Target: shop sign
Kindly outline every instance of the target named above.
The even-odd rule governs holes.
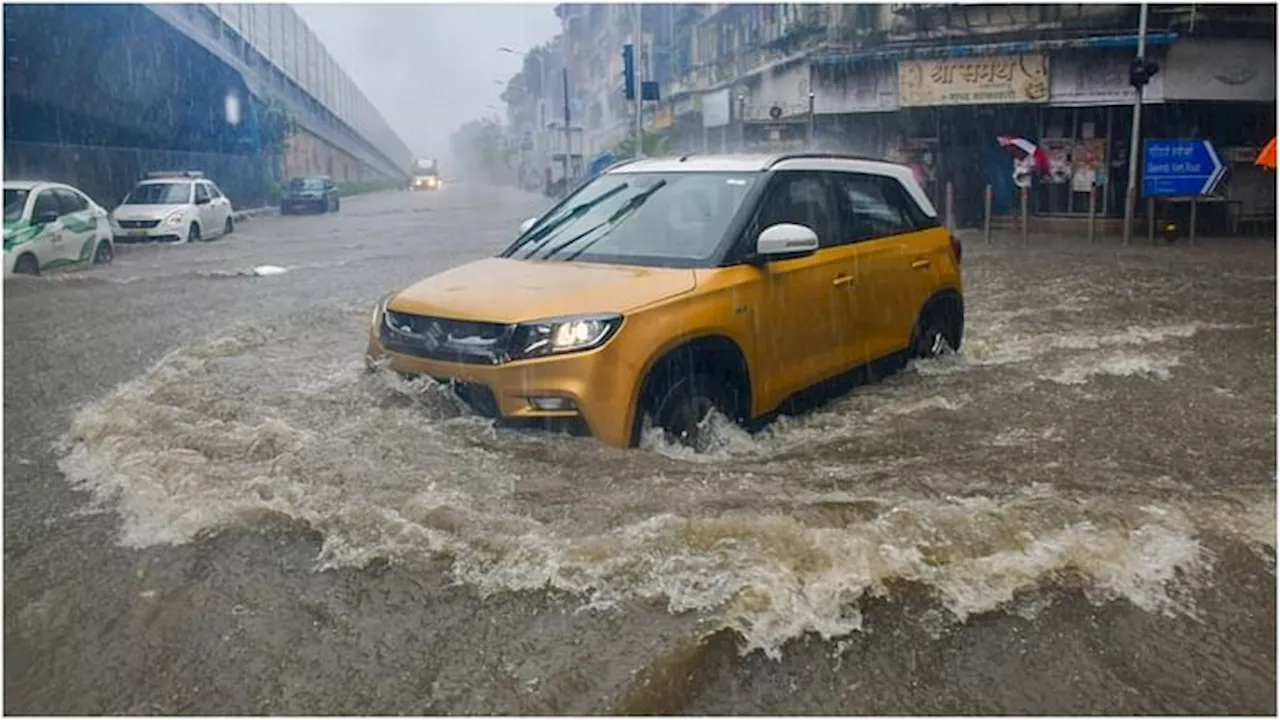
[[[1049,85],[1049,105],[1056,107],[1093,107],[1123,105],[1132,105],[1136,92],[1129,82],[1129,66],[1133,53],[1095,52],[1072,53],[1054,57],[1054,65]],[[1147,104],[1164,102],[1165,72],[1158,72],[1144,89],[1143,102]],[[1153,59],[1163,67],[1165,58],[1157,56]]]
[[[851,71],[832,74],[815,69],[814,78],[815,114],[841,114],[895,111],[899,109],[898,76],[894,63],[877,63],[858,66]]]
[[[673,99],[673,113],[677,116],[682,116],[698,111],[698,96],[691,94],[687,94]]]
[[[674,123],[674,114],[672,108],[664,105],[659,107],[654,111],[653,126],[655,130],[662,130],[672,127]]]
[[[704,128],[713,128],[726,126],[730,124],[730,91],[727,87],[720,90],[706,94],[702,99],[703,123]]]
[[[1214,101],[1229,101],[1271,103],[1276,102],[1276,59],[1274,42],[1243,40],[1211,40],[1197,39],[1177,42],[1169,51],[1167,65],[1157,77],[1165,75],[1164,94],[1165,100]]]
[[[898,65],[899,104],[905,107],[1043,103],[1049,100],[1049,58],[1041,53],[1019,55],[900,61]]]

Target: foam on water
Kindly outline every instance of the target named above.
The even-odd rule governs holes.
[[[635,599],[662,599],[671,612],[707,612],[742,635],[745,646],[776,655],[787,640],[809,633],[834,638],[860,629],[859,601],[903,580],[926,584],[954,621],[1009,606],[1019,592],[1059,582],[1081,583],[1096,600],[1124,599],[1154,613],[1193,613],[1184,590],[1212,567],[1199,535],[1241,532],[1274,546],[1274,524],[1255,510],[1275,503],[1273,492],[1263,489],[1251,501],[1183,492],[1139,502],[1085,485],[998,479],[1010,461],[983,454],[934,462],[902,443],[910,432],[955,433],[958,414],[986,407],[978,388],[943,390],[948,378],[908,374],[868,387],[811,414],[781,420],[754,436],[717,417],[714,451],[697,457],[649,432],[640,451],[615,451],[588,439],[512,432],[467,414],[441,386],[364,369],[359,345],[368,312],[314,308],[269,324],[245,324],[169,355],[146,373],[76,414],[60,466],[69,477],[123,517],[119,540],[131,548],[190,541],[200,533],[278,514],[305,522],[325,536],[318,567],[360,566],[378,557],[411,564],[433,554],[449,555],[456,578],[486,593],[555,588],[579,595],[586,606],[604,608]],[[982,442],[954,441],[966,453],[999,453],[1020,445],[1060,441],[1061,431],[1005,427]],[[1133,342],[1099,342],[1102,352]]]

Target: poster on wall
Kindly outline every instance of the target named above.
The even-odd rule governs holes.
[[[904,107],[976,105],[1023,103],[1043,103],[1048,100],[1049,58],[1041,54],[1018,55],[899,61],[898,69],[899,104]]]
[[[1105,186],[1107,174],[1105,166],[1106,154],[1106,141],[1102,138],[1091,138],[1085,140],[1077,141],[1073,154],[1072,188],[1074,192],[1090,192],[1094,186]]]
[[[1048,174],[1041,180],[1046,184],[1063,184],[1069,182],[1072,176],[1072,158],[1073,141],[1064,139],[1042,139],[1040,145],[1047,154],[1050,160]]]

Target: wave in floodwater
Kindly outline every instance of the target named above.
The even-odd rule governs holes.
[[[1020,592],[1056,584],[1079,585],[1096,600],[1123,599],[1154,613],[1194,614],[1190,590],[1209,576],[1214,560],[1202,544],[1204,534],[1227,535],[1257,546],[1274,547],[1274,488],[1265,482],[1203,489],[1170,469],[1152,469],[1146,452],[1105,445],[1113,433],[1084,437],[1070,418],[1105,427],[1116,411],[1069,395],[1103,377],[1158,396],[1176,385],[1164,380],[1196,361],[1176,344],[1200,332],[1231,332],[1211,326],[1125,328],[1086,337],[1020,334],[994,320],[973,326],[967,353],[925,363],[803,415],[779,420],[753,436],[718,418],[718,444],[708,455],[692,455],[650,432],[638,451],[613,450],[590,439],[507,430],[470,415],[441,387],[362,368],[365,309],[312,308],[266,323],[240,325],[166,356],[145,374],[77,413],[62,451],[65,474],[123,517],[119,541],[131,547],[188,542],[200,532],[283,517],[304,521],[325,537],[317,567],[361,566],[379,557],[411,565],[432,555],[448,555],[457,578],[486,594],[556,587],[599,609],[639,598],[664,602],[671,612],[699,611],[741,634],[745,647],[776,655],[785,642],[809,632],[834,638],[860,629],[859,603],[901,580],[929,586],[954,620],[1009,607]],[[1125,353],[1181,359],[1137,368]]]

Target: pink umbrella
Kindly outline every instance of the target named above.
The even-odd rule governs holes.
[[[1001,146],[1007,148],[1022,162],[1034,166],[1040,176],[1050,174],[1051,162],[1049,155],[1041,148],[1031,141],[1021,137],[1003,136],[998,136],[997,141]]]

